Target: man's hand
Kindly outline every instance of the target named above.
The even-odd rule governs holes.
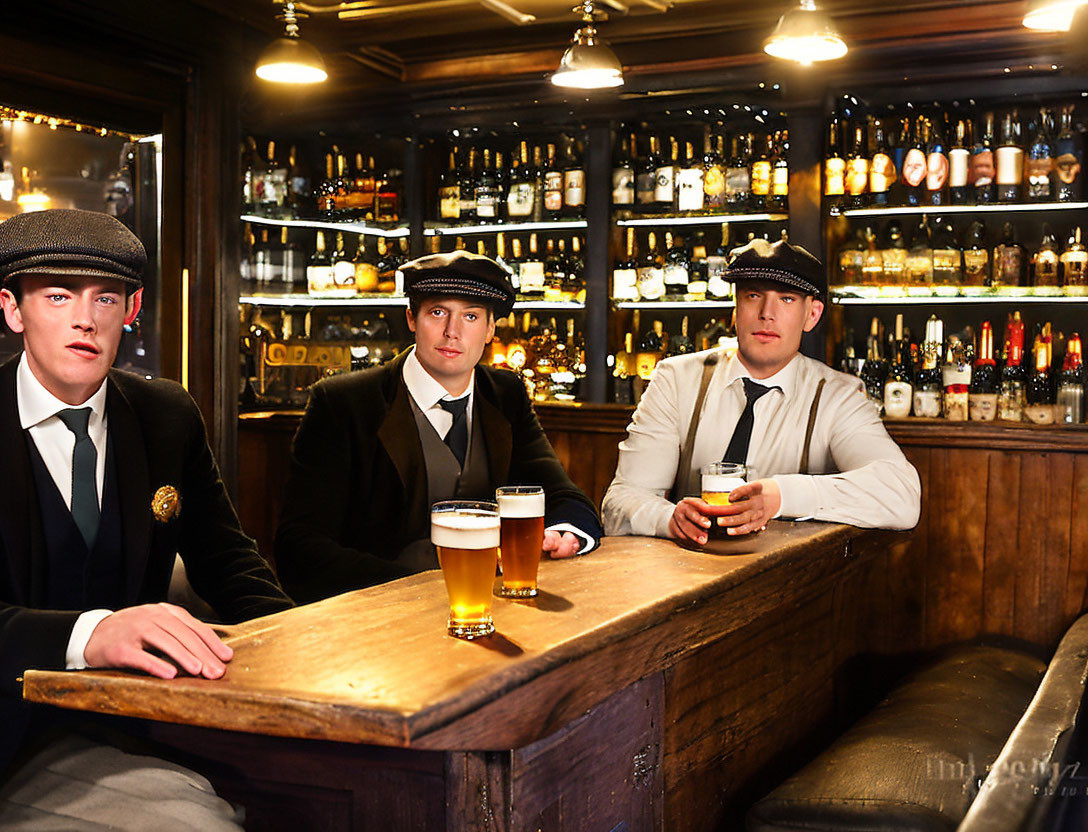
[[[187,674],[218,680],[224,673],[226,664],[233,656],[233,650],[221,641],[212,629],[181,608],[170,604],[160,603],[127,608],[111,614],[100,622],[93,631],[84,651],[84,657],[89,667],[132,668],[166,680],[177,676],[177,667],[148,651],[154,650],[173,660]]]
[[[546,530],[543,539],[543,552],[555,559],[562,558],[568,558],[576,555],[583,545],[581,540],[574,534],[568,531],[560,533],[553,530]]]
[[[706,542],[708,533],[713,517],[720,513],[719,507],[711,506],[700,498],[688,497],[681,500],[676,506],[669,522],[669,532],[671,537],[682,540],[690,540],[700,545]]]
[[[725,528],[728,535],[740,535],[764,529],[767,522],[775,517],[781,505],[781,497],[780,488],[774,479],[762,479],[739,486],[731,491],[729,497],[730,505],[721,507],[720,515],[716,522]]]

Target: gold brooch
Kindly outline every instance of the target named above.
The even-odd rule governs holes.
[[[151,502],[151,509],[154,516],[157,520],[164,523],[172,519],[180,513],[180,495],[175,487],[167,485],[159,488],[155,493]]]

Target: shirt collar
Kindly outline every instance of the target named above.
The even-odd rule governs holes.
[[[435,406],[442,400],[454,400],[471,396],[474,385],[474,371],[466,392],[460,396],[454,397],[436,380],[428,373],[419,360],[414,346],[405,360],[403,367],[403,378],[408,391],[421,410],[425,411]]]
[[[73,407],[52,395],[41,383],[30,368],[25,350],[20,359],[17,371],[16,396],[21,426],[24,430],[34,426],[54,416],[59,412]],[[105,410],[106,390],[107,380],[104,379],[98,390],[84,402],[76,407],[91,407],[93,419],[103,419]]]
[[[735,353],[730,359],[726,369],[726,384],[730,385],[744,378],[749,378],[763,386],[780,388],[785,397],[789,398],[795,390],[797,369],[800,364],[800,353],[796,354],[781,370],[769,377],[762,379],[755,379],[740,360],[739,353]]]

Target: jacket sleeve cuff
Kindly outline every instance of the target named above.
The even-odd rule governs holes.
[[[70,636],[66,652],[66,670],[81,670],[88,667],[84,654],[86,646],[94,630],[102,620],[112,614],[112,610],[102,609],[83,612],[77,619]]]
[[[777,517],[781,517],[793,519],[803,518],[810,519],[818,515],[820,507],[819,494],[812,476],[803,474],[790,474],[771,477],[779,486],[781,497],[781,505]]]
[[[580,541],[582,545],[576,554],[579,555],[585,554],[597,547],[598,541],[590,535],[570,523],[560,523],[546,527],[546,531],[554,531],[558,533],[569,532],[575,535]]]

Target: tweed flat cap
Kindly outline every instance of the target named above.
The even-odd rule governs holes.
[[[114,278],[137,287],[142,286],[142,275],[148,258],[140,239],[118,220],[103,213],[72,209],[53,209],[16,215],[0,224],[0,278],[5,286],[12,277],[37,274],[57,274]]]
[[[756,237],[745,246],[731,250],[723,278],[730,281],[761,280],[779,283],[824,300],[827,293],[827,279],[824,267],[817,258],[801,247],[793,245],[783,240],[772,243]]]
[[[442,294],[483,300],[493,307],[496,315],[501,317],[510,313],[516,295],[509,279],[509,272],[497,262],[485,256],[457,250],[452,252],[424,256],[405,264],[401,268],[404,280],[405,293],[409,295]]]

